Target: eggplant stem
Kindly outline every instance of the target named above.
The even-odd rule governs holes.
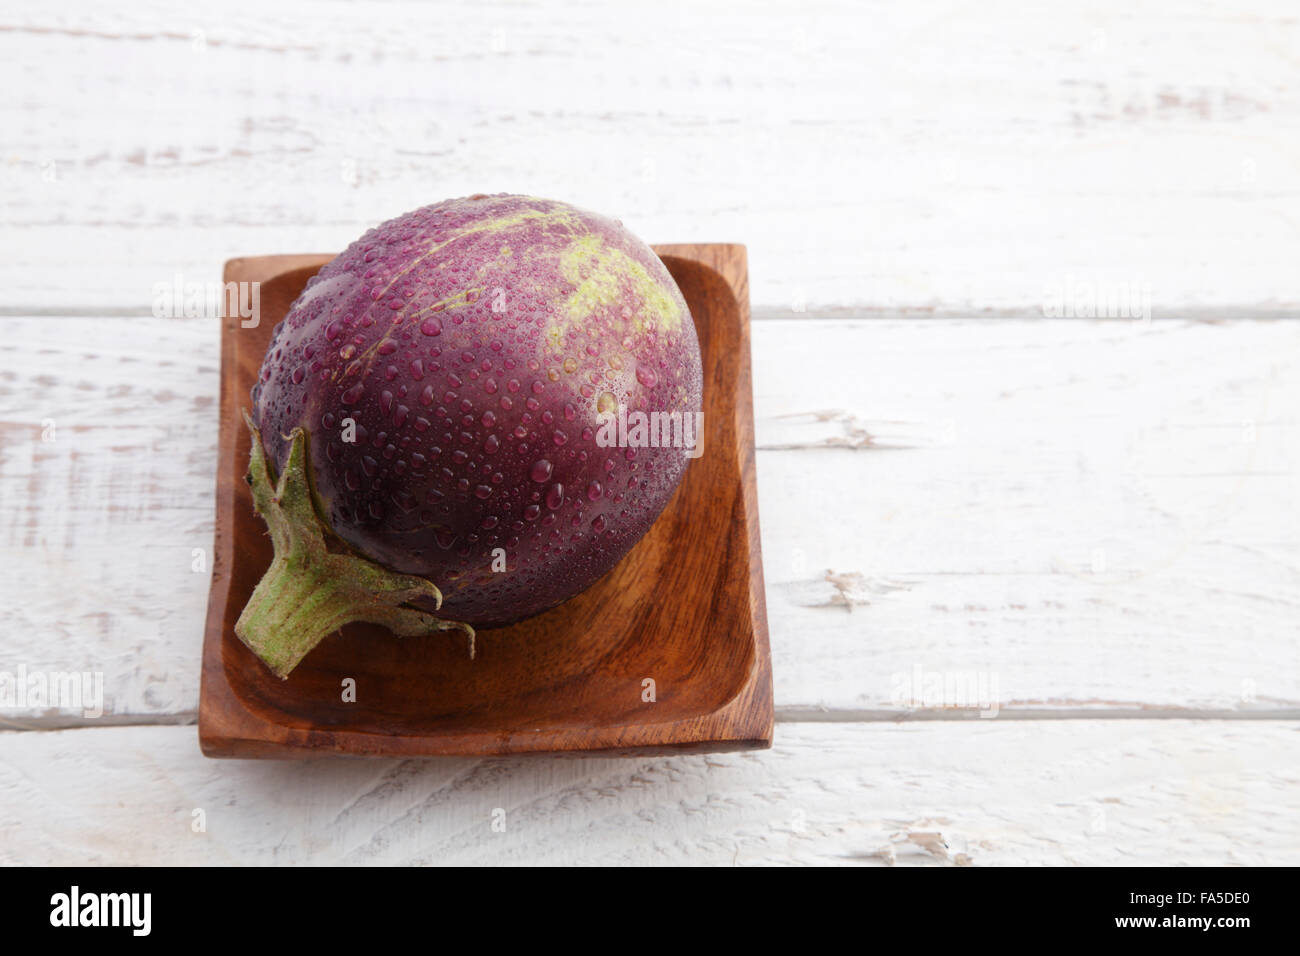
[[[236,623],[235,633],[277,677],[284,679],[322,639],[350,622],[361,621],[382,625],[400,636],[419,636],[456,629],[467,635],[470,658],[475,656],[475,631],[469,624],[436,617],[410,604],[429,599],[440,609],[443,595],[433,583],[421,577],[396,573],[355,553],[328,550],[327,526],[316,512],[308,471],[307,433],[298,427],[289,434],[290,451],[282,473],[276,481],[266,460],[259,431],[245,411],[244,418],[253,436],[248,476],[256,512],[264,519],[273,542],[274,557]]]

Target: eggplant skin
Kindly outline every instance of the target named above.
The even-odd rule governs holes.
[[[697,333],[686,302],[659,258],[619,222],[560,202],[515,195],[480,195],[427,206],[386,222],[365,234],[314,276],[275,331],[253,391],[254,418],[270,462],[281,469],[289,452],[288,434],[300,426],[309,437],[309,470],[321,518],[354,550],[389,569],[430,579],[444,593],[443,615],[480,627],[500,626],[534,615],[579,593],[608,571],[649,529],[675,491],[691,459],[684,447],[608,446],[607,413],[701,417],[702,369]]]

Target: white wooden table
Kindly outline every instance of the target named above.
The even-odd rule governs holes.
[[[0,9],[3,241],[0,277],[0,672],[102,672],[105,714],[13,698],[0,711],[0,863],[1300,863],[1300,309],[1296,265],[1300,258],[1300,24],[1288,2],[1107,1],[1079,11],[1032,3],[679,2],[635,18],[608,4],[311,4],[107,5],[81,0]],[[667,759],[218,762],[200,756],[193,724],[213,522],[218,324],[149,317],[156,282],[216,280],[223,259],[242,254],[338,250],[371,224],[424,203],[477,191],[518,191],[560,198],[618,216],[647,241],[743,241],[750,247],[760,506],[777,700],[777,741],[771,752]],[[1138,318],[1080,318],[1108,299],[1138,305]]]

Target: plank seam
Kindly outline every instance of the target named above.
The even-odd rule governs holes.
[[[1106,720],[1116,721],[1183,720],[1208,722],[1223,721],[1300,721],[1300,708],[1261,709],[1245,711],[1225,709],[1151,708],[1120,708],[1105,710],[1092,710],[1084,708],[1065,708],[1058,710],[1039,708],[1002,709],[992,718],[983,717],[980,710],[973,708],[958,708],[928,711],[900,711],[884,709],[847,710],[821,710],[814,708],[777,708],[775,720],[779,724],[843,723],[968,722],[1083,721]],[[82,729],[160,726],[187,726],[197,723],[197,711],[185,711],[173,714],[141,715],[116,715],[110,718],[85,718],[58,716],[25,718],[0,718],[0,733],[33,733]]]

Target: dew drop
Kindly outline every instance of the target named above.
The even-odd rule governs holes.
[[[533,464],[530,471],[530,476],[533,481],[539,483],[545,483],[551,477],[553,470],[553,466],[551,462],[545,459],[540,459]]]

